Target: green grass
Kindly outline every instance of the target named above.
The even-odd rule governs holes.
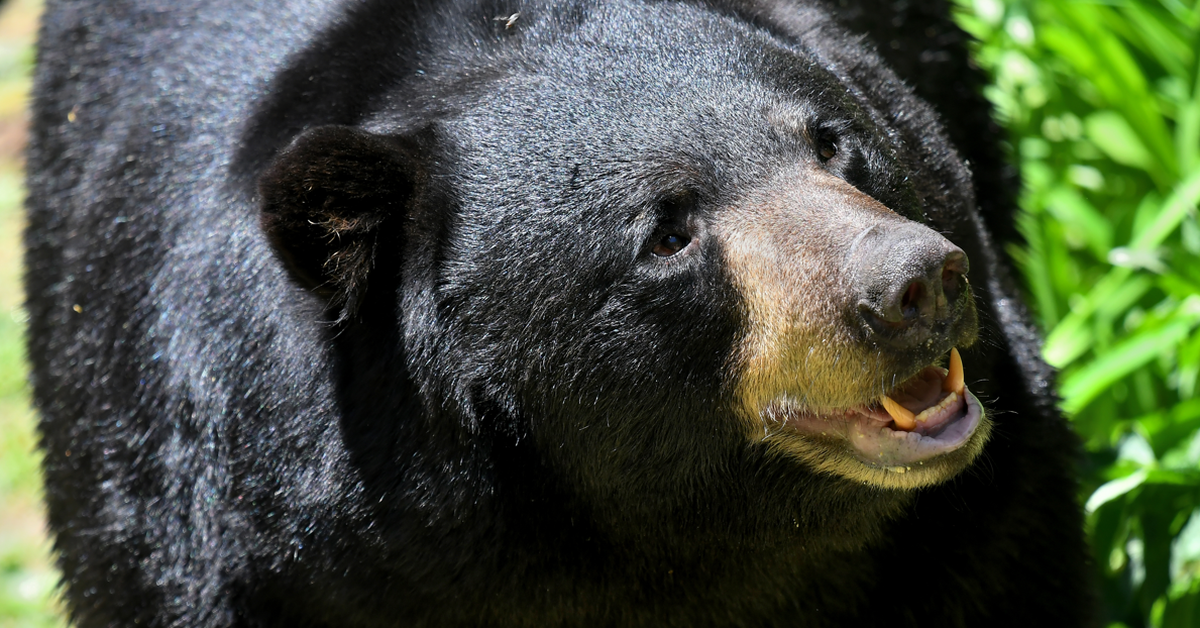
[[[963,25],[980,39],[977,58],[996,80],[988,94],[1012,136],[1012,151],[1025,179],[1018,227],[1026,242],[1011,248],[1046,336],[1045,359],[1060,370],[1061,403],[1089,450],[1082,494],[1109,619],[1116,626],[1200,627],[1200,515],[1200,361],[1200,130],[1200,4],[1195,0],[961,0]]]
[[[43,524],[43,513],[40,500],[41,489],[34,431],[34,414],[30,407],[21,337],[23,318],[16,257],[20,228],[20,205],[9,200],[10,194],[20,198],[20,172],[13,163],[0,168],[0,227],[0,292],[0,628],[61,625],[54,602],[55,585],[58,577],[51,565]]]

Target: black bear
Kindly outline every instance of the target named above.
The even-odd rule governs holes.
[[[56,0],[48,3],[39,46],[29,158],[29,348],[45,458],[46,499],[71,617],[78,626],[1075,626],[1091,622],[1087,556],[1071,470],[1076,450],[998,244],[1011,235],[1012,177],[960,32],[943,0],[344,0],[241,3],[230,0]]]

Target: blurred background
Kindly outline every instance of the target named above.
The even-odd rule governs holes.
[[[1018,228],[1024,239],[1007,250],[1024,276],[1028,299],[1046,336],[1045,358],[1059,369],[1062,404],[1085,444],[1080,499],[1085,505],[1108,626],[1200,628],[1200,367],[1200,59],[1200,0],[956,0],[961,24],[977,39],[976,58],[995,79],[987,94],[1011,134],[1011,154],[1024,179]],[[43,528],[32,412],[29,406],[21,333],[26,318],[20,289],[21,163],[33,38],[40,1],[8,0],[0,11],[0,628],[63,626],[55,596],[56,578]]]
[[[1200,194],[1200,4],[1197,0],[961,0],[961,24],[979,40],[976,58],[995,78],[987,93],[1011,135],[1011,153],[1024,178],[1018,229],[1026,241],[1008,248],[1024,277],[1028,296],[1046,338],[1043,357],[1060,370],[1061,406],[1073,421],[1087,449],[1081,494],[1109,621],[1130,626],[1199,627],[1200,621],[1200,397],[1196,394],[1200,366],[1200,236],[1197,207]]]
[[[36,628],[65,625],[59,614],[54,595],[58,575],[54,571],[44,530],[34,431],[35,416],[30,408],[22,339],[25,316],[20,282],[23,185],[21,156],[25,141],[27,95],[33,55],[33,41],[41,5],[40,0],[6,0],[0,9],[0,628]]]

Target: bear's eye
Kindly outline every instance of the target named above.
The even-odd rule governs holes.
[[[823,163],[832,159],[838,152],[836,141],[831,138],[826,137],[822,137],[817,140],[816,146],[819,157]]]
[[[656,243],[652,250],[653,254],[660,257],[669,257],[677,253],[687,246],[691,239],[687,236],[673,233],[664,236]]]
[[[665,196],[659,201],[658,214],[661,221],[654,237],[658,238],[651,248],[651,252],[655,257],[664,258],[674,256],[686,248],[692,240],[691,218],[697,207],[697,194],[692,190],[685,189]]]

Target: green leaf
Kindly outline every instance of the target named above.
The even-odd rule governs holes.
[[[1105,353],[1089,363],[1066,374],[1061,381],[1060,392],[1063,398],[1062,409],[1071,414],[1078,412],[1105,390],[1134,371],[1144,367],[1161,353],[1177,345],[1200,321],[1200,312],[1185,311],[1163,324],[1133,334]]]
[[[1008,248],[1010,254],[1026,278],[1033,297],[1035,306],[1042,319],[1050,324],[1058,321],[1058,311],[1056,299],[1057,294],[1049,274],[1044,250],[1042,229],[1038,217],[1028,213],[1021,213],[1016,217],[1018,231],[1026,241],[1026,247],[1011,245]]]
[[[1097,112],[1087,117],[1084,122],[1086,136],[1104,153],[1118,163],[1152,172],[1157,165],[1157,161],[1139,137],[1137,133],[1121,114],[1111,110]]]
[[[1188,29],[1167,13],[1138,2],[1131,2],[1124,6],[1121,12],[1106,11],[1105,22],[1107,26],[1153,57],[1158,64],[1173,76],[1186,76],[1195,59],[1195,53],[1191,45]]]
[[[1102,101],[1096,104],[1119,110],[1133,127],[1158,164],[1149,174],[1161,185],[1174,179],[1178,170],[1174,149],[1166,123],[1157,106],[1144,75],[1130,50],[1102,23],[1100,11],[1095,7],[1056,0],[1038,3],[1039,8],[1045,5],[1061,23],[1057,28],[1042,28],[1042,41],[1072,67],[1073,74],[1091,83],[1098,91]]]
[[[1072,304],[1071,310],[1048,334],[1043,349],[1043,357],[1051,365],[1061,369],[1072,363],[1091,348],[1093,338],[1088,327],[1091,318],[1099,307],[1105,304],[1119,291],[1124,288],[1132,273],[1132,269],[1119,267],[1111,270],[1100,279],[1085,296]]]
[[[1134,236],[1131,248],[1146,250],[1159,246],[1178,227],[1190,210],[1194,211],[1200,201],[1200,168],[1196,168],[1179,184],[1173,190],[1154,220],[1149,225]]]
[[[1169,469],[1158,468],[1149,470],[1144,482],[1145,484],[1183,486],[1200,488],[1200,470],[1191,470]]]
[[[1171,569],[1173,579],[1178,579],[1185,575],[1188,564],[1191,563],[1200,566],[1200,509],[1194,509],[1190,515],[1187,524],[1178,532],[1172,546]]]
[[[1088,499],[1085,505],[1085,510],[1090,513],[1094,513],[1102,506],[1129,493],[1143,484],[1149,475],[1149,469],[1139,469],[1128,476],[1107,482],[1096,489]]]
[[[1126,315],[1133,308],[1156,286],[1154,278],[1143,273],[1139,273],[1131,276],[1095,308],[1095,315],[1099,318],[1109,320],[1115,320]]]
[[[1159,287],[1166,292],[1177,299],[1182,300],[1193,294],[1200,294],[1200,283],[1194,279],[1177,272],[1169,271],[1158,278],[1157,282]]]
[[[1134,463],[1139,467],[1149,467],[1156,464],[1156,456],[1150,444],[1142,435],[1134,433],[1125,437],[1118,448],[1118,461],[1126,461]]]
[[[1192,78],[1193,92],[1190,100],[1182,105],[1178,114],[1175,139],[1178,150],[1181,167],[1188,171],[1200,167],[1200,63],[1196,63],[1195,74]],[[1200,30],[1197,31],[1196,45],[1200,46]]]
[[[1111,222],[1077,191],[1067,186],[1060,185],[1054,187],[1046,196],[1044,203],[1047,211],[1062,223],[1071,227],[1081,234],[1088,248],[1098,260],[1104,260],[1113,243],[1113,231]]]
[[[1185,342],[1180,347],[1177,358],[1177,388],[1181,397],[1190,400],[1195,396],[1197,382],[1200,377],[1200,334],[1194,334]]]
[[[1088,327],[1088,321],[1100,306],[1108,301],[1122,288],[1133,272],[1130,268],[1116,267],[1105,274],[1094,286],[1048,334],[1043,350],[1044,359],[1054,367],[1063,368],[1085,354],[1092,340]],[[1159,212],[1152,219],[1135,237],[1130,248],[1144,250],[1152,249],[1162,243],[1180,224],[1189,211],[1193,210],[1200,199],[1200,169],[1196,169],[1183,183],[1176,187]]]
[[[1162,628],[1194,628],[1200,624],[1200,592],[1189,592],[1175,600],[1170,601],[1164,611],[1162,622]]]
[[[1186,439],[1200,429],[1200,399],[1192,399],[1178,404],[1166,411],[1159,411],[1136,419],[1135,423],[1141,433],[1145,435],[1157,457],[1163,457],[1167,451],[1180,445]]]

